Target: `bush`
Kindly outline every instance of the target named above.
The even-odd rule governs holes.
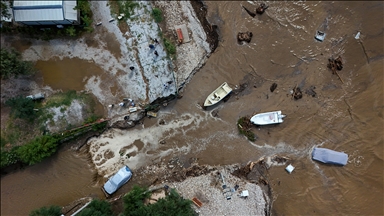
[[[76,28],[75,30],[74,26],[70,26],[65,29],[66,34],[72,37],[76,36],[77,35],[76,32]]]
[[[1,147],[1,152],[0,158],[1,156],[1,161],[0,168],[3,168],[9,166],[18,162],[19,160],[18,156],[16,151],[17,147],[15,147],[8,151],[2,148]]]
[[[169,55],[174,56],[176,53],[176,47],[171,41],[166,38],[163,39],[164,45],[168,54]]]
[[[77,214],[79,216],[108,216],[112,215],[112,211],[111,204],[108,202],[104,200],[100,200],[96,199],[92,201],[87,207]]]
[[[44,136],[38,137],[33,140],[29,143],[25,145],[21,146],[16,150],[17,154],[21,161],[27,164],[32,165],[37,163],[50,156],[56,152],[58,146],[57,143],[57,139],[51,136],[46,135]]]
[[[62,215],[61,208],[58,206],[53,205],[49,207],[43,207],[39,209],[34,210],[28,215],[31,216],[58,216]]]
[[[162,22],[163,18],[162,15],[162,11],[158,8],[153,8],[152,13],[152,15],[156,23],[158,23]]]
[[[21,54],[15,51],[16,50],[7,51],[6,49],[2,48],[1,47],[0,56],[0,64],[1,62],[0,72],[1,78],[7,79],[13,76],[17,77],[19,75],[30,74],[34,72],[33,64],[30,62],[21,60]]]
[[[24,119],[29,121],[33,121],[37,116],[36,112],[34,109],[34,103],[32,99],[21,96],[17,96],[19,97],[8,99],[5,104],[11,107],[11,115],[16,118]]]

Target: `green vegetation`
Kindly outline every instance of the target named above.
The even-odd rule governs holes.
[[[240,134],[245,135],[248,139],[249,140],[253,142],[255,141],[257,137],[256,136],[251,130],[250,132],[250,127],[252,126],[248,117],[241,117],[238,121],[237,123],[238,129],[240,133]]]
[[[1,0],[0,5],[1,10],[0,11],[0,15],[1,17],[10,18],[11,16],[11,15],[8,10],[9,8],[8,9],[8,4],[3,0]]]
[[[2,79],[6,79],[11,77],[13,76],[17,77],[19,75],[31,74],[35,71],[31,62],[21,60],[21,54],[15,51],[16,50],[7,51],[6,49],[2,48],[1,47],[0,54],[0,74]]]
[[[62,215],[61,208],[59,206],[55,206],[53,205],[49,207],[43,207],[32,211],[29,215],[30,216],[58,216]]]
[[[80,17],[82,21],[84,26],[84,30],[89,33],[93,32],[92,21],[93,21],[92,18],[93,15],[91,10],[89,1],[87,0],[78,0],[77,2],[77,6],[74,8],[80,10]],[[67,33],[71,36],[76,36],[76,34],[74,30],[69,30]]]
[[[176,54],[176,47],[169,39],[165,38],[163,38],[164,45],[168,54],[170,57],[175,58]]]
[[[124,17],[121,19],[125,21],[129,18],[134,14],[134,10],[136,6],[137,8],[139,5],[138,3],[132,0],[117,0],[118,6],[118,11],[119,15],[122,14],[124,14]]]
[[[14,118],[18,118],[28,120],[26,121],[32,122],[36,119],[37,115],[35,110],[34,109],[34,103],[32,99],[21,96],[17,96],[19,97],[8,99],[5,103],[6,105],[11,107],[11,114]]]
[[[112,215],[112,211],[111,204],[108,202],[104,200],[100,200],[96,199],[92,201],[87,207],[77,214],[79,216],[108,216]]]
[[[128,194],[123,197],[124,207],[124,211],[123,215],[126,216],[149,215],[153,215],[176,216],[182,215],[184,216],[195,215],[195,213],[191,206],[192,201],[184,199],[173,189],[171,189],[170,194],[163,199],[159,199],[156,203],[152,204],[144,205],[144,199],[149,198],[151,194],[144,188],[134,186],[132,190]]]
[[[156,23],[159,23],[163,21],[162,11],[158,8],[153,8],[152,11],[152,15]]]
[[[96,122],[101,117],[94,114],[94,106],[95,102],[92,96],[84,93],[79,94],[75,91],[67,91],[69,92],[57,93],[44,100],[45,103],[35,102],[30,99],[21,96],[9,99],[5,104],[11,107],[11,115],[7,123],[6,129],[1,131],[1,169],[19,162],[30,165],[41,161],[45,158],[55,153],[59,145],[63,143],[76,138],[90,131],[100,131],[106,128],[108,122]],[[68,124],[67,131],[61,132],[54,134],[50,134],[46,127],[47,122],[53,118],[53,114],[49,113],[52,107],[59,107],[62,112],[65,112],[67,108],[74,100],[78,100],[89,106],[87,111],[88,118],[84,121],[82,126]],[[38,111],[33,109],[38,107]],[[52,124],[58,124],[57,121]],[[73,127],[78,127],[73,129]]]
[[[26,164],[31,165],[35,164],[50,156],[57,151],[57,140],[53,136],[49,136],[45,135],[45,136],[38,137],[33,140],[29,143],[25,145],[19,147],[16,151],[17,155],[22,162]]]

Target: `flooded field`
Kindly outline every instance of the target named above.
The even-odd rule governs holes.
[[[291,157],[291,164],[297,168],[289,175],[282,166],[273,167],[269,171],[274,200],[273,215],[383,215],[383,156],[384,148],[383,129],[384,119],[383,84],[384,58],[383,35],[384,2],[270,2],[265,14],[250,17],[241,6],[254,10],[258,4],[244,1],[207,1],[209,22],[218,26],[220,37],[219,47],[186,87],[182,98],[173,102],[161,110],[157,119],[145,120],[143,125],[127,131],[109,131],[109,137],[91,140],[90,145],[94,147],[95,155],[104,153],[108,149],[118,152],[122,149],[129,151],[133,156],[123,161],[134,168],[166,158],[178,156],[187,160],[192,157],[198,158],[200,164],[220,164],[243,163],[276,154]],[[94,170],[86,156],[76,154],[72,149],[62,149],[56,156],[36,165],[1,178],[2,196],[1,215],[25,215],[32,209],[53,204],[64,205],[76,199],[92,194],[102,197],[99,183],[93,183]],[[102,73],[99,68],[84,60],[63,59],[37,63],[44,84],[56,89],[69,89],[82,90],[82,81],[92,73]],[[281,110],[287,116],[282,124],[263,127],[253,129],[258,138],[254,143],[238,134],[236,123],[240,117],[273,110]],[[226,80],[233,88],[242,83],[247,84],[245,90],[238,94],[232,94],[228,101],[204,110],[200,107],[207,95]],[[342,151],[349,155],[348,165],[342,167],[324,165],[311,160],[310,153],[317,146]],[[344,68],[339,72],[340,78],[327,68],[328,57],[343,57]],[[253,37],[250,43],[241,45],[237,43],[237,32],[253,31]],[[303,97],[297,101],[292,98],[290,92],[297,85],[303,92]],[[326,35],[324,42],[315,41],[314,36],[317,30],[325,31]],[[135,181],[131,182],[118,191],[118,195],[128,191]],[[309,88],[317,92],[314,97],[305,93]],[[122,144],[100,148],[105,142]],[[271,93],[270,86],[274,83],[278,84],[276,90]],[[71,70],[71,78],[64,76],[66,70]],[[356,32],[361,32],[360,39],[355,39]],[[120,163],[113,156],[110,163]],[[69,81],[60,84],[61,76]],[[160,119],[165,121],[165,125],[157,124]]]

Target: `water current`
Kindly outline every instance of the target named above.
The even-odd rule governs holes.
[[[273,214],[280,215],[383,215],[384,192],[383,183],[383,123],[383,70],[384,57],[383,38],[383,19],[384,3],[369,1],[331,2],[286,2],[280,1],[268,2],[269,6],[265,14],[251,18],[241,6],[254,10],[258,3],[250,1],[207,1],[209,22],[217,25],[220,32],[220,45],[204,66],[185,87],[183,97],[162,110],[161,118],[167,121],[190,121],[189,125],[174,128],[170,131],[155,133],[157,140],[167,139],[167,147],[148,146],[149,134],[134,132],[144,144],[139,148],[147,154],[139,154],[143,162],[169,154],[200,158],[198,163],[215,165],[220,164],[243,163],[276,154],[290,157],[295,170],[289,175],[282,166],[269,169],[269,179],[273,192]],[[25,215],[33,209],[54,204],[63,206],[76,199],[92,194],[101,197],[100,185],[93,181],[94,172],[85,157],[64,146],[58,154],[42,163],[5,176],[1,178],[1,215]],[[239,117],[255,113],[281,109],[287,116],[281,125],[261,127],[256,131],[257,141],[251,143],[238,134],[236,124]],[[240,83],[249,84],[245,91],[214,107],[203,110],[200,105],[208,94],[224,81],[234,87]],[[324,165],[311,160],[310,153],[314,146],[319,146],[345,152],[349,155],[348,165],[342,167]],[[56,83],[65,72],[58,70],[56,74],[46,72],[68,64],[68,58],[62,61],[54,59],[55,64],[39,62],[44,84],[59,88],[81,90],[81,82],[71,82],[66,86]],[[328,57],[343,57],[344,67],[339,73],[341,80],[327,68]],[[317,94],[313,97],[304,93],[303,99],[295,100],[288,93],[296,85],[304,91],[312,87]],[[237,44],[237,32],[251,31],[254,35],[250,44]],[[314,35],[318,29],[327,34],[323,42],[315,41]],[[270,87],[272,83],[277,83],[277,89],[271,94]],[[86,77],[90,73],[79,68],[78,73]],[[77,63],[89,67],[89,62],[77,60]],[[217,112],[217,118],[210,115],[213,111]],[[155,123],[147,122],[146,129]],[[360,40],[354,37],[360,31]],[[122,192],[127,191],[127,187],[123,187]]]

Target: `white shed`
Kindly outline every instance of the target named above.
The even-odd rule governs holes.
[[[77,4],[76,0],[52,0],[34,1],[18,0],[14,0],[13,7],[13,17],[15,22],[22,23],[28,25],[58,25],[79,24],[79,15],[78,10],[74,9]]]

